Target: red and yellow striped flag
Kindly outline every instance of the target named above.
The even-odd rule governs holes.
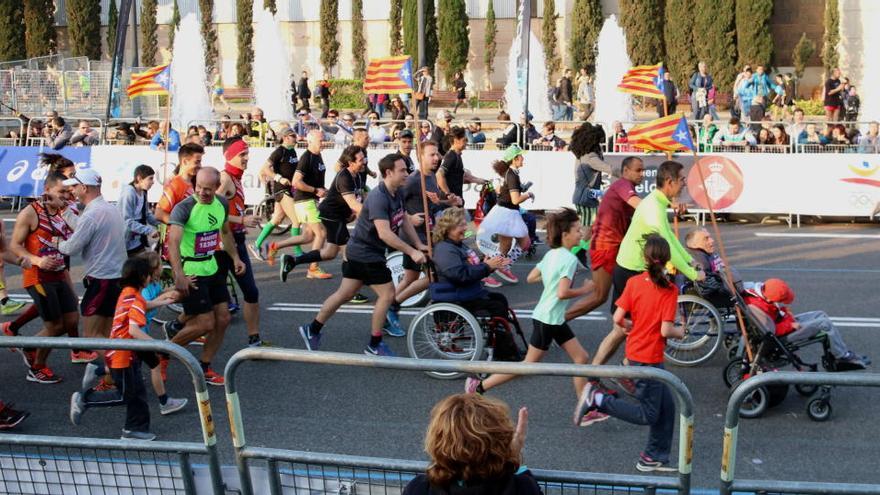
[[[168,95],[170,90],[171,81],[170,74],[170,65],[164,65],[151,68],[146,71],[132,75],[130,84],[126,90],[129,98],[133,98],[137,96],[158,95]]]
[[[618,90],[628,93],[654,98],[665,98],[663,90],[663,77],[664,71],[662,63],[649,66],[637,66],[629,69],[618,86]]]
[[[396,94],[412,92],[412,64],[409,56],[396,56],[375,59],[371,59],[368,66],[364,83],[364,94],[370,94],[375,93]]]
[[[644,150],[661,151],[691,151],[695,148],[685,116],[681,113],[656,119],[647,123],[634,126],[628,133],[627,144]]]

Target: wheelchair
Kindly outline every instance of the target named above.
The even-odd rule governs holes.
[[[676,325],[682,326],[685,330],[685,335],[680,339],[668,339],[664,352],[665,358],[674,364],[687,367],[696,366],[709,360],[714,356],[722,344],[727,348],[736,344],[737,328],[726,328],[725,324],[736,319],[735,308],[727,291],[721,292],[709,291],[705,286],[689,281],[679,283],[678,309]]]
[[[421,310],[410,323],[407,334],[407,344],[410,357],[417,359],[440,359],[466,361],[489,360],[522,360],[525,354],[527,342],[515,313],[508,308],[508,318],[494,317],[487,312],[479,311],[473,314],[463,307],[453,303],[442,302],[431,304]],[[455,379],[461,377],[464,373],[454,372],[441,372],[427,371],[428,376],[440,379]]]

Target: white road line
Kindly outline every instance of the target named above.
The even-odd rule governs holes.
[[[876,234],[853,234],[831,233],[755,233],[754,235],[758,237],[785,238],[833,238],[856,239],[880,239],[880,235]]]
[[[314,304],[280,303],[275,303],[267,308],[268,311],[293,312],[315,312],[320,309],[320,305]],[[373,306],[358,306],[344,305],[336,312],[350,314],[372,314]],[[603,316],[591,314],[577,318],[577,320],[598,321],[606,321],[608,318]],[[532,310],[515,310],[517,316],[524,319],[531,319]],[[402,309],[399,314],[407,316],[415,316],[421,310],[409,309]]]

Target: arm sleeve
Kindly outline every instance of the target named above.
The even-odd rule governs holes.
[[[516,173],[512,173],[509,169],[506,175],[506,185],[509,191],[521,191],[521,182],[519,177]]]
[[[655,212],[658,215],[657,224],[661,226],[658,233],[669,243],[671,254],[671,262],[676,268],[690,280],[694,280],[697,275],[697,271],[689,265],[693,258],[684,248],[679,241],[672,230],[666,217],[666,210],[663,208],[658,208],[659,211]]]
[[[194,201],[188,199],[177,204],[170,213],[169,223],[173,225],[184,227],[187,222],[193,207]]]
[[[617,307],[622,309],[627,312],[630,312],[632,309],[633,290],[631,285],[628,281],[623,292],[615,303]]]
[[[487,277],[490,271],[488,266],[484,263],[480,263],[476,265],[472,265],[465,260],[462,260],[456,251],[445,246],[435,251],[434,256],[435,265],[443,277],[449,280],[456,285],[462,285],[469,284]]]
[[[354,194],[354,186],[352,178],[350,174],[340,172],[337,177],[336,184],[337,191],[342,195],[350,194]]]
[[[70,144],[75,144],[81,141],[83,141],[85,145],[86,144],[90,144],[85,142],[86,135],[78,132],[74,133],[70,140]]]
[[[613,170],[611,165],[605,162],[593,153],[590,153],[580,158],[580,162],[589,166],[593,169],[610,175],[617,176],[620,174]]]
[[[282,155],[282,151],[280,147],[277,148],[269,155],[268,160],[272,165],[272,169],[275,174],[279,174],[278,165]]]
[[[122,207],[122,216],[127,230],[136,234],[149,235],[155,230],[148,225],[140,223],[141,212],[137,204],[137,192],[130,186],[126,186],[123,190],[120,200]],[[151,215],[148,212],[147,220],[148,222]]]
[[[67,255],[77,254],[82,252],[88,242],[93,236],[93,232],[98,222],[83,215],[77,223],[77,227],[70,238],[59,243],[59,251]]]
[[[145,313],[146,311],[144,302],[141,300],[135,300],[131,305],[129,309],[128,317],[130,323],[134,323],[139,327],[144,327],[147,325]]]
[[[170,141],[169,147],[169,151],[177,150],[180,146],[180,136],[178,132],[175,131],[170,133],[169,141]]]
[[[157,132],[153,137],[150,142],[150,147],[155,150],[160,143],[161,141],[161,135]]]

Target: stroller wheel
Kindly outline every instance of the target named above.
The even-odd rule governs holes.
[[[818,387],[815,385],[795,385],[795,389],[800,396],[807,397],[812,396],[816,391]]]
[[[743,418],[751,419],[759,417],[764,414],[769,406],[769,393],[765,387],[759,387],[751,392],[743,401],[740,406],[739,413],[740,417]]]
[[[741,381],[748,369],[746,362],[744,359],[737,357],[733,357],[724,369],[723,379],[725,384],[728,388],[732,388]]]
[[[819,398],[809,401],[807,408],[807,413],[811,420],[819,422],[823,422],[830,419],[833,409],[829,401],[823,398]]]

